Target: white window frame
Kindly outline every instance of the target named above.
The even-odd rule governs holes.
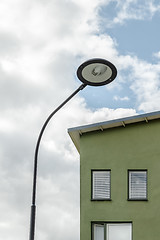
[[[130,222],[111,222],[113,223],[107,222],[103,222],[105,223],[93,223],[93,228],[92,240],[118,240],[116,239],[123,240],[132,240],[132,223]],[[122,236],[121,234],[123,233],[120,231],[124,231],[126,227],[126,231],[127,230],[125,238],[124,239],[124,235]],[[118,239],[117,236],[115,234],[116,232],[116,226],[118,233],[117,231]],[[120,229],[121,226],[124,229]],[[111,228],[114,228],[114,230],[112,229],[111,231]]]
[[[109,169],[105,170],[94,170],[90,171],[92,172],[91,182],[92,180],[92,194],[91,199],[94,200],[111,200],[111,170]]]
[[[148,177],[148,173],[146,169],[144,170],[128,170],[128,200],[143,201],[147,201],[148,197],[147,199],[148,191],[147,193]],[[137,177],[137,181],[136,179]]]

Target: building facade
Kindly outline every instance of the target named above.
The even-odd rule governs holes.
[[[69,133],[76,147],[80,154],[80,240],[160,240],[160,112],[145,114],[127,118],[110,121],[69,129]]]

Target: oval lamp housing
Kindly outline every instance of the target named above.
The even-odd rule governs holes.
[[[117,74],[117,70],[115,66],[110,62],[104,59],[96,58],[95,58],[87,61],[80,65],[78,69],[77,70],[77,76],[81,82],[85,83],[87,85],[96,86],[100,86],[105,85],[111,82],[116,78]]]

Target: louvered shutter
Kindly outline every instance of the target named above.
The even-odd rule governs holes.
[[[140,199],[147,199],[147,171],[129,171],[129,199],[135,199],[139,200]]]
[[[92,174],[93,174],[92,177],[92,199],[98,199],[100,200],[105,199],[103,200],[107,199],[110,199],[110,171],[106,170],[108,171],[93,171]]]

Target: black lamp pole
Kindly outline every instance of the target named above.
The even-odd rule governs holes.
[[[35,232],[36,207],[36,195],[37,177],[37,173],[38,153],[40,144],[42,136],[47,125],[50,120],[55,114],[57,112],[71,99],[81,90],[83,90],[87,85],[96,86],[101,86],[109,83],[114,80],[117,74],[117,71],[114,65],[106,60],[97,58],[96,59],[92,59],[87,61],[80,65],[80,66],[77,71],[77,75],[79,79],[83,84],[79,87],[58,107],[51,113],[44,123],[37,140],[34,157],[34,162],[33,179],[32,200],[31,208],[30,225],[30,229],[29,240],[34,240]]]

